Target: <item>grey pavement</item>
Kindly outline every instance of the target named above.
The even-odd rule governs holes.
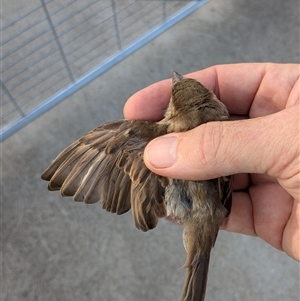
[[[276,1],[258,0],[253,1],[213,0],[92,82],[47,113],[2,143],[1,204],[1,301],[26,300],[61,301],[66,300],[129,301],[179,300],[185,273],[181,268],[186,258],[181,238],[182,229],[161,219],[156,230],[143,233],[134,228],[130,213],[120,216],[105,212],[100,205],[86,205],[74,202],[69,198],[62,198],[59,193],[48,192],[44,181],[40,179],[41,172],[64,147],[91,129],[107,121],[122,118],[123,105],[130,95],[149,84],[170,76],[170,70],[174,69],[181,73],[188,73],[214,64],[257,61],[286,62],[299,62],[299,2],[295,0]],[[257,238],[221,231],[212,254],[206,300],[222,301],[249,300],[266,301],[290,301],[299,300],[299,264],[280,251],[273,248]]]

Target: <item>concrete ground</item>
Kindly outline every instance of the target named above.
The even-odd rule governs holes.
[[[299,62],[299,2],[295,0],[276,1],[258,0],[245,2],[236,0],[214,0],[209,3],[98,78],[43,116],[2,143],[1,216],[1,301],[26,300],[61,301],[65,300],[130,301],[179,300],[185,272],[177,269],[183,265],[185,257],[181,236],[182,228],[162,220],[154,231],[143,233],[134,228],[130,213],[118,217],[102,210],[100,205],[84,205],[61,197],[59,193],[47,192],[46,185],[40,178],[41,172],[61,150],[84,133],[104,122],[122,117],[122,107],[127,98],[136,91],[156,81],[170,76],[171,69],[186,73],[212,65],[222,63],[261,61],[284,62]],[[299,264],[259,239],[221,231],[212,254],[206,300],[223,301],[241,300],[246,301],[286,301],[299,300]]]

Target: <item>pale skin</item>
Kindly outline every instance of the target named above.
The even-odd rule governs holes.
[[[249,63],[245,64],[219,65],[185,75],[194,78],[213,91],[227,107],[233,121],[207,123],[185,133],[176,133],[167,135],[167,139],[159,137],[148,144],[144,154],[145,163],[149,169],[158,174],[178,179],[199,180],[234,174],[234,188],[231,214],[224,222],[221,228],[225,230],[259,237],[274,247],[285,252],[291,257],[300,261],[300,196],[299,107],[300,67],[296,64]],[[124,108],[124,118],[155,121],[160,120],[169,101],[171,89],[171,80],[165,80],[156,83],[138,92],[129,98]]]

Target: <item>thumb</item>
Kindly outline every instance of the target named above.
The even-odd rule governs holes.
[[[145,150],[144,157],[145,163],[150,170],[160,175],[167,176],[173,178],[191,180],[203,180],[232,174],[243,173],[265,173],[277,177],[282,171],[283,167],[291,163],[288,154],[290,153],[291,145],[295,145],[295,141],[287,141],[291,136],[293,140],[298,136],[296,132],[298,127],[288,122],[293,119],[297,122],[297,118],[291,118],[290,113],[286,110],[270,115],[252,119],[222,122],[210,122],[186,132],[176,133],[172,133],[152,140],[147,146]]]

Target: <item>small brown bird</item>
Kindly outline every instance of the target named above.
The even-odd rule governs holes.
[[[121,214],[127,212],[131,207],[134,222],[137,228],[143,231],[148,231],[156,226],[159,218],[166,217],[174,220],[183,225],[183,242],[188,255],[184,267],[188,269],[181,301],[204,301],[211,248],[214,244],[222,221],[229,214],[231,206],[232,176],[202,181],[192,181],[171,179],[154,174],[144,165],[143,156],[145,147],[150,140],[168,133],[186,131],[211,121],[224,121],[229,119],[229,115],[225,106],[217,98],[214,93],[195,80],[185,78],[173,70],[172,75],[173,82],[171,99],[163,119],[158,122],[123,120],[108,122],[88,133],[62,151],[42,175],[42,179],[49,181],[48,190],[60,190],[63,196],[73,196],[75,201],[90,203],[101,202],[104,209],[110,212]]]

